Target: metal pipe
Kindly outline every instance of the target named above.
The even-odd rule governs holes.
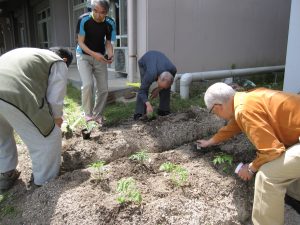
[[[216,79],[231,77],[236,77],[254,74],[261,73],[270,72],[283,71],[285,67],[284,65],[279,65],[281,66],[261,67],[252,68],[238,69],[227,70],[213,71],[209,71],[193,73],[186,73],[181,76],[180,83],[180,94],[181,98],[186,99],[190,98],[189,97],[189,88],[190,84],[194,81]]]

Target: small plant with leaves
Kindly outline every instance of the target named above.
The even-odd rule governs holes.
[[[94,121],[88,121],[90,122],[86,122],[85,127],[88,133],[92,132],[92,131],[96,126],[97,128],[97,123]]]
[[[178,186],[182,187],[187,181],[188,177],[188,173],[187,169],[184,168],[178,165],[172,173],[171,180],[172,178],[173,183],[177,186]]]
[[[132,202],[140,204],[142,200],[142,196],[139,190],[137,189],[135,180],[131,177],[127,178],[123,178],[117,182],[117,191],[119,194],[119,196],[117,198],[118,203],[123,204],[127,202]]]
[[[228,170],[232,165],[233,160],[233,156],[226,154],[223,153],[219,154],[215,156],[214,157],[213,161],[212,161],[214,165],[223,165],[223,170],[224,172],[228,172]]]
[[[149,160],[149,157],[148,152],[147,154],[145,150],[143,150],[138,152],[137,152],[133,154],[128,158],[131,160],[132,160],[136,161],[142,165],[143,164],[148,160]]]
[[[95,162],[90,164],[89,167],[91,167],[96,170],[95,174],[91,176],[93,177],[91,178],[93,178],[99,181],[102,180],[104,173],[105,169],[104,171],[105,162],[103,161],[97,161]]]
[[[170,162],[166,162],[161,165],[159,169],[162,171],[164,171],[171,174],[171,179],[173,183],[177,186],[183,187],[186,182],[187,182],[188,176],[188,172],[186,169],[179,165],[174,164]]]
[[[160,166],[159,170],[164,171],[168,173],[169,173],[173,172],[176,167],[176,164],[174,164],[170,162],[166,162],[164,163]]]
[[[153,120],[157,118],[157,116],[155,112],[149,112],[151,113],[147,113],[147,118],[149,121]]]

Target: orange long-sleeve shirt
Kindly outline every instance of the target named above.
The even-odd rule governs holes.
[[[258,170],[261,165],[277,158],[289,147],[299,142],[300,132],[300,95],[291,94],[280,91],[272,90],[264,88],[259,88],[249,92],[237,92],[234,97],[234,111],[235,115],[233,119],[229,121],[228,125],[222,128],[213,136],[213,140],[217,143],[224,141],[241,132],[244,132],[256,148],[257,150],[257,155],[253,162],[253,167]]]

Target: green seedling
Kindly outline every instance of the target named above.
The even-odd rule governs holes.
[[[173,182],[176,186],[180,186],[180,187],[184,185],[186,182],[188,178],[188,171],[184,168],[180,166],[177,166],[173,172],[172,171],[172,175],[171,178]]]
[[[97,128],[97,123],[94,121],[90,121],[85,123],[87,124],[85,126],[87,130],[87,133],[93,132],[92,131],[96,126]]]
[[[129,159],[137,161],[141,164],[144,164],[146,160],[149,160],[149,155],[143,150],[138,152],[137,152],[130,156]]]
[[[230,167],[232,166],[233,158],[232,156],[227,154],[222,153],[220,154],[215,156],[212,162],[213,162],[214,165],[222,165],[224,166],[223,169],[224,172],[227,172],[229,168]]]
[[[188,171],[184,168],[179,165],[174,164],[169,162],[166,162],[161,165],[159,169],[162,171],[164,171],[171,174],[171,179],[173,183],[177,186],[178,186],[182,187],[186,182],[188,178]]]
[[[167,163],[163,163],[160,167],[159,170],[164,171],[168,173],[170,173],[174,171],[176,167],[176,164],[174,164],[170,162],[165,162]]]
[[[118,203],[123,204],[127,202],[132,202],[140,204],[142,200],[142,197],[140,191],[137,189],[135,180],[131,177],[127,178],[123,178],[117,182],[117,191],[119,194],[118,198],[117,199]]]
[[[105,169],[104,171],[105,162],[103,161],[97,161],[95,162],[90,164],[89,167],[91,167],[95,169],[96,171],[96,172],[94,176],[92,175],[93,178],[100,181],[101,180],[102,180],[104,173]]]
[[[157,117],[155,112],[149,112],[151,113],[147,113],[147,119],[149,120],[153,120],[157,118],[155,117]]]

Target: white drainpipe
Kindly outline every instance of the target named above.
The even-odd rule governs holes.
[[[194,81],[204,80],[217,79],[231,77],[236,77],[248,75],[253,74],[268,72],[273,72],[280,71],[284,70],[285,66],[281,65],[282,66],[261,67],[252,68],[240,69],[225,70],[215,71],[210,71],[191,73],[186,73],[179,76],[177,77],[180,77],[180,94],[181,98],[186,99],[190,98],[189,97],[189,87],[193,80]],[[175,90],[174,86],[172,88]],[[175,85],[175,81],[174,84],[172,85]]]
[[[174,78],[173,85],[172,83],[171,90],[172,92],[176,92],[176,82],[179,78],[180,79],[183,74],[176,74]]]
[[[137,17],[137,0],[128,0],[127,12],[128,20],[128,76],[127,78],[129,82],[133,82],[137,81],[137,43],[137,23],[136,25]]]

